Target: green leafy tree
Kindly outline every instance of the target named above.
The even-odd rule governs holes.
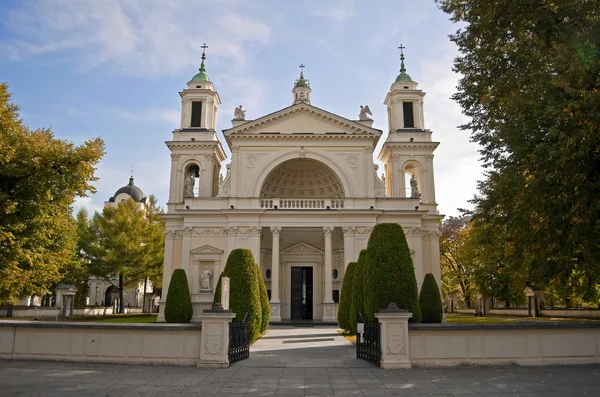
[[[130,199],[119,203],[117,207],[104,207],[102,214],[95,213],[90,225],[90,238],[85,249],[89,263],[89,270],[92,275],[110,280],[112,276],[118,275],[119,281],[119,312],[124,313],[124,304],[123,294],[124,286],[136,284],[149,278],[155,280],[161,276],[158,267],[162,265],[164,241],[163,233],[164,223],[143,207],[139,207],[134,200]]]
[[[367,246],[365,292],[364,297],[365,315],[367,320],[371,322],[375,321],[375,313],[388,307],[389,303],[394,302],[401,308],[409,310],[412,314],[411,322],[421,323],[421,314],[418,301],[418,289],[413,265],[405,235],[400,225],[395,223],[381,223],[374,227]]]
[[[441,297],[438,285],[433,274],[431,273],[427,273],[424,278],[423,284],[419,296],[419,305],[421,310],[422,320],[423,323],[441,323],[443,319],[443,310]]]
[[[475,253],[472,246],[470,218],[467,214],[459,217],[450,217],[446,218],[440,228],[440,258],[443,292],[446,294],[459,294],[464,299],[466,306],[470,308],[475,296],[477,289],[474,279],[477,265]]]
[[[247,312],[249,316],[250,339],[252,343],[260,336],[262,325],[262,312],[259,281],[257,277],[257,265],[250,250],[238,248],[231,251],[228,258],[224,269],[219,279],[213,303],[221,302],[221,284],[223,276],[230,278],[230,310],[236,314],[236,320],[241,321]]]
[[[503,252],[503,265],[508,277],[520,275],[536,286],[561,285],[587,300],[597,300],[600,273],[600,203],[600,150],[600,12],[600,1],[542,0],[528,1],[438,0],[441,9],[462,26],[450,39],[458,45],[461,55],[455,59],[454,70],[462,75],[457,92],[453,97],[471,120],[461,128],[471,132],[471,139],[481,145],[482,158],[487,169],[486,179],[479,184],[480,195],[475,199],[474,217],[483,224],[502,232],[497,239],[498,247],[507,242],[511,247]]]
[[[55,138],[50,129],[31,130],[19,119],[18,106],[10,102],[10,96],[7,83],[0,83],[0,303],[12,303],[21,296],[32,295],[45,295],[64,275],[66,266],[74,257],[77,242],[75,221],[72,215],[72,205],[76,196],[82,197],[95,190],[90,183],[96,179],[94,175],[95,165],[104,153],[104,142],[98,138],[77,146],[72,143]]]
[[[351,322],[356,320],[351,318],[351,314],[350,312],[352,304],[353,286],[353,282],[355,270],[357,263],[355,262],[350,262],[347,267],[344,276],[342,289],[340,297],[340,302],[338,308],[337,318],[339,327],[344,330],[351,330]]]
[[[167,298],[164,310],[165,321],[169,323],[189,323],[193,315],[193,310],[186,272],[182,269],[174,269],[170,282],[167,294]]]
[[[349,316],[350,327],[349,331],[356,334],[357,328],[357,313],[365,314],[365,308],[364,304],[366,275],[366,263],[367,249],[360,250],[358,261],[357,261],[353,277],[352,292],[352,299]]]

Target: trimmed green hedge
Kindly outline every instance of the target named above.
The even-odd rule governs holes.
[[[438,285],[432,273],[427,273],[424,278],[419,298],[419,303],[422,315],[422,323],[441,323],[443,318],[443,311],[442,302],[439,290]]]
[[[230,254],[228,258],[224,269],[219,279],[216,290],[213,303],[221,302],[221,298],[220,294],[222,277],[229,277],[230,281],[230,310],[236,314],[236,320],[241,321],[244,317],[246,313],[249,313],[250,337],[252,343],[260,336],[262,325],[262,313],[259,283],[257,277],[257,270],[258,266],[255,262],[251,251],[247,249],[234,249]]]
[[[344,275],[342,290],[340,296],[340,302],[338,308],[338,315],[337,313],[338,324],[341,329],[351,331],[350,313],[352,302],[352,292],[354,272],[356,266],[356,262],[350,262],[347,267],[346,271]]]
[[[257,278],[259,285],[260,292],[261,312],[262,315],[261,320],[261,333],[265,331],[269,325],[271,308],[266,287],[262,273],[259,266],[257,264],[256,268]]]
[[[408,309],[412,314],[411,323],[421,323],[421,314],[419,305],[417,284],[413,265],[405,235],[401,226],[395,223],[381,223],[374,227],[367,246],[365,294],[364,299],[366,321],[375,322],[375,312],[388,307],[389,302],[395,302],[399,308]]]
[[[165,321],[169,323],[189,323],[193,315],[193,311],[186,273],[184,269],[176,269],[173,272],[168,289],[167,297],[164,312]]]
[[[364,315],[365,311],[364,308],[365,282],[366,276],[365,272],[366,266],[366,258],[367,252],[364,248],[360,253],[354,272],[352,292],[352,301],[349,316],[350,331],[355,334],[357,330],[357,313],[359,312]]]

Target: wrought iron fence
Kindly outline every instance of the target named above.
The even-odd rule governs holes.
[[[238,322],[232,321],[229,325],[229,341],[228,358],[230,364],[249,357],[249,349],[250,345],[249,334],[249,313],[246,313],[242,322]]]
[[[379,323],[371,324],[365,323],[361,313],[357,313],[357,317],[356,354],[357,358],[366,360],[374,363],[379,366],[380,365],[381,355],[380,327]]]

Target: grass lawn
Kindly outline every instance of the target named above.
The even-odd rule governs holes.
[[[138,315],[136,316],[112,316],[105,318],[99,319],[97,320],[92,318],[87,321],[92,321],[112,323],[155,323],[158,315]]]

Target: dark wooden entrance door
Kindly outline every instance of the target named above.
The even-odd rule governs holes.
[[[291,320],[305,320],[313,318],[313,276],[312,267],[292,267],[291,276]]]

